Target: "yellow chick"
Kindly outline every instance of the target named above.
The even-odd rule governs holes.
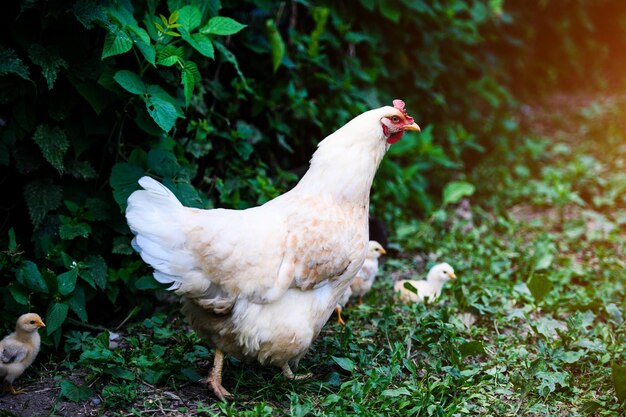
[[[457,278],[453,269],[448,263],[441,263],[431,268],[427,276],[427,279],[418,281],[414,280],[403,280],[397,281],[394,285],[394,291],[398,294],[401,301],[405,303],[414,302],[419,303],[424,302],[426,298],[431,302],[440,296],[444,283],[451,279]],[[409,283],[417,292],[412,291],[404,287],[404,283]]]
[[[39,315],[34,313],[27,313],[18,318],[15,331],[0,341],[0,380],[7,386],[3,389],[14,395],[23,393],[23,390],[16,390],[13,386],[13,382],[32,364],[40,349],[40,337],[38,333],[39,328],[45,327],[44,323]]]
[[[362,305],[362,297],[371,289],[378,272],[379,263],[378,258],[386,253],[385,249],[376,241],[370,240],[368,244],[368,250],[364,264],[350,284],[352,296],[358,297],[358,303]]]

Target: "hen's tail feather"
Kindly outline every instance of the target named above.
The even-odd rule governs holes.
[[[129,197],[126,215],[129,227],[136,236],[133,240],[132,246],[141,256],[143,260],[154,268],[154,277],[158,282],[171,285],[168,290],[205,291],[207,283],[203,283],[199,289],[193,273],[198,261],[192,253],[185,247],[186,233],[183,224],[186,215],[185,208],[178,200],[172,192],[163,185],[149,177],[142,177],[138,183],[145,189],[136,191]]]

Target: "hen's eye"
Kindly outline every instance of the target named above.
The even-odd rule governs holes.
[[[35,324],[35,322],[36,321],[32,320],[31,319],[30,324]]]
[[[398,123],[400,122],[400,118],[397,116],[393,116],[391,119],[393,123]]]

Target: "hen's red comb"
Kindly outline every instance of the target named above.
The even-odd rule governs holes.
[[[405,110],[405,102],[402,100],[398,99],[394,99],[393,102],[393,106],[397,109],[401,111],[406,118],[407,119],[407,123],[410,124],[414,123],[414,119],[408,115],[406,111]]]

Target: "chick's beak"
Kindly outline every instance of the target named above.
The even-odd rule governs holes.
[[[455,279],[458,277],[454,274],[456,273],[450,273],[450,277],[453,279]]]
[[[37,327],[41,328],[45,328],[46,326],[44,322],[40,320],[39,321],[35,323]]]
[[[421,132],[421,130],[419,126],[414,122],[415,123],[409,124],[404,126],[404,130],[407,131],[414,131]]]
[[[381,254],[384,255],[387,253],[385,249],[383,248],[381,248],[380,251]]]

